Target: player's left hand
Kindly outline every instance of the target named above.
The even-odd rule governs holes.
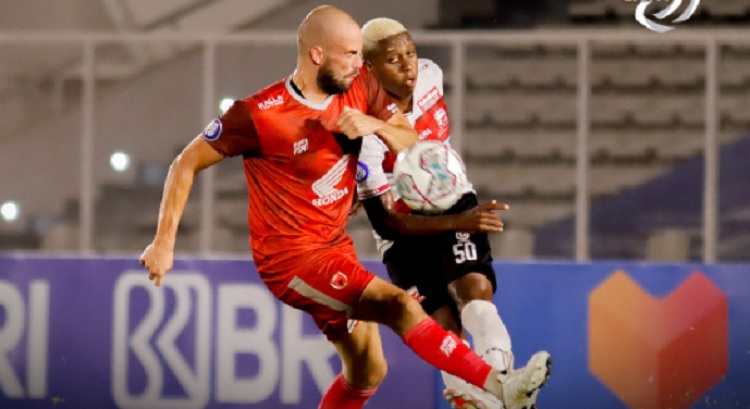
[[[501,217],[496,211],[509,210],[509,205],[493,200],[489,202],[481,204],[469,210],[457,215],[455,230],[468,233],[483,232],[503,232],[503,223]]]
[[[356,109],[345,106],[337,121],[337,125],[342,133],[344,133],[350,139],[356,139],[368,135],[375,134],[382,128],[383,124],[380,120],[371,116],[367,115]]]

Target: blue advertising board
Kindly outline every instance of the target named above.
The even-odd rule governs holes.
[[[179,259],[161,288],[154,287],[135,259],[89,259],[0,256],[0,408],[316,408],[322,393],[341,368],[334,351],[305,314],[281,305],[264,287],[249,260]],[[750,408],[750,266],[657,265],[649,264],[579,264],[497,263],[498,289],[495,300],[512,337],[517,366],[523,364],[533,352],[544,348],[553,354],[553,376],[538,398],[540,408]],[[389,368],[387,379],[366,408],[443,408],[438,373],[416,357],[388,329],[380,327]],[[366,267],[382,276],[381,263],[365,262]]]

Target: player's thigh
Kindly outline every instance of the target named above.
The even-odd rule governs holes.
[[[454,303],[447,290],[448,283],[442,273],[441,259],[434,256],[434,246],[424,236],[401,239],[397,239],[393,246],[386,252],[384,260],[389,276],[394,284],[403,289],[409,291],[415,289],[423,299],[421,304],[426,313],[431,315],[441,307],[448,306]]]
[[[360,322],[352,332],[341,335],[332,341],[342,361],[344,377],[349,384],[359,389],[371,389],[377,387],[385,377],[387,372],[387,363],[383,351],[378,325],[372,322]]]
[[[357,261],[352,247],[319,250],[313,255],[301,256],[295,260],[294,265],[286,270],[288,278],[282,286],[271,288],[279,299],[286,304],[306,312],[311,315],[318,326],[330,340],[348,332],[348,324],[355,307],[369,283],[375,276],[368,271]]]
[[[354,309],[352,317],[359,320],[376,322],[388,326],[398,334],[402,336],[412,327],[426,318],[427,316],[418,301],[413,298],[402,289],[375,276],[367,286],[360,299]]]

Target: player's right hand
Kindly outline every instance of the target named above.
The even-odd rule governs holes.
[[[173,250],[159,246],[152,242],[144,251],[140,257],[139,262],[145,267],[149,274],[149,280],[153,280],[156,286],[160,286],[165,275],[173,267]]]
[[[497,211],[508,210],[510,206],[493,200],[489,202],[481,204],[473,208],[458,215],[456,221],[456,231],[471,233],[480,232],[503,232],[503,223],[501,218]]]
[[[383,122],[378,119],[371,116],[367,115],[356,109],[345,106],[337,121],[337,125],[340,131],[350,139],[356,139],[367,135],[376,134],[383,126]]]

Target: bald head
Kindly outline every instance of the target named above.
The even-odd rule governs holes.
[[[298,31],[298,50],[300,54],[308,53],[311,47],[319,46],[325,49],[337,44],[348,40],[357,39],[361,42],[361,31],[356,21],[346,12],[338,8],[326,5],[315,8],[308,14],[300,25]]]
[[[362,32],[356,21],[348,14],[342,10],[331,6],[322,6],[312,10],[303,21],[298,30],[298,60],[295,81],[299,80],[303,82],[303,87],[315,87],[314,92],[319,91],[326,95],[342,93],[349,89],[362,66]]]

